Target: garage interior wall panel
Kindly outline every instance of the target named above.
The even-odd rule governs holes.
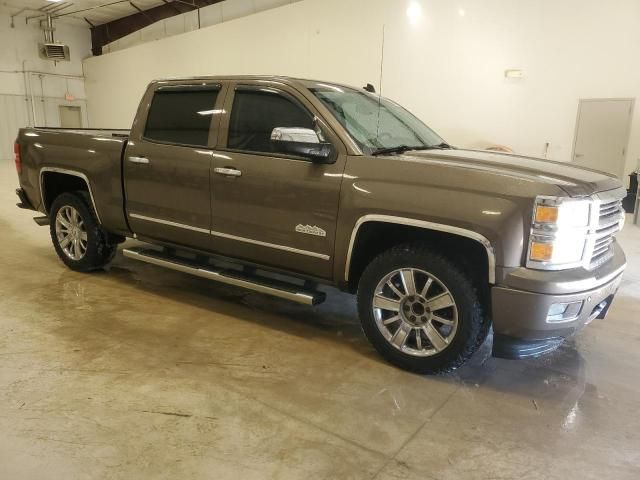
[[[97,127],[130,127],[140,96],[149,80],[170,76],[232,74],[279,74],[316,78],[362,86],[369,82],[380,88],[383,29],[384,33],[384,64],[382,68],[382,93],[408,107],[449,141],[463,147],[482,148],[496,144],[509,146],[519,153],[570,161],[579,98],[637,97],[640,92],[640,65],[636,60],[640,36],[637,21],[640,16],[640,1],[618,0],[613,4],[596,0],[518,0],[486,0],[482,2],[438,0],[304,0],[178,35],[85,60],[86,85],[89,102],[90,124]],[[636,109],[628,151],[626,173],[635,168],[640,152],[640,109]],[[505,78],[506,69],[522,69],[522,79]]]
[[[0,94],[0,123],[0,146],[2,154],[0,158],[6,159],[13,158],[13,146],[18,129],[28,124],[28,107],[24,97],[20,95]]]
[[[35,21],[26,25],[24,15],[16,17],[13,29],[8,12],[0,11],[0,92],[0,160],[13,159],[13,145],[18,129],[35,123],[39,126],[60,126],[58,104],[82,106],[85,125],[89,125],[86,110],[86,95],[84,85],[82,60],[89,55],[91,44],[89,29],[87,27],[56,22],[55,39],[70,46],[71,61],[55,62],[39,58],[38,43],[42,41],[42,32]],[[66,100],[66,94],[72,95],[73,101]],[[33,108],[31,103],[33,95]]]

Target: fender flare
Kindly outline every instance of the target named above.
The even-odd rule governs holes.
[[[40,193],[42,205],[45,215],[49,214],[46,207],[44,181],[44,173],[51,172],[69,175],[81,178],[86,183],[89,193],[93,208],[99,224],[102,224],[96,204],[89,179],[84,173],[78,171],[55,167],[41,167],[39,175],[40,189]]]
[[[488,239],[475,231],[453,226],[409,218],[385,215],[373,214],[369,214],[359,218],[354,227],[351,235],[345,263],[344,280],[348,282],[349,278],[352,254],[356,239],[360,228],[364,223],[373,222],[389,223],[416,227],[420,228],[448,233],[468,238],[478,242],[485,248],[488,260],[488,282],[495,285],[496,270],[495,250]]]

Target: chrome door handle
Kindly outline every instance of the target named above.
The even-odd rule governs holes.
[[[217,167],[213,169],[215,173],[227,176],[233,176],[238,177],[242,175],[242,171],[233,168],[223,167]]]
[[[150,162],[148,158],[137,156],[129,156],[128,159],[131,163],[142,164],[149,164]]]

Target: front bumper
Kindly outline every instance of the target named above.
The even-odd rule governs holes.
[[[525,269],[518,269],[508,276],[506,284],[492,288],[492,304],[494,336],[493,356],[508,358],[518,358],[540,355],[558,347],[565,338],[574,334],[595,318],[604,318],[613,300],[621,281],[626,262],[623,250],[614,243],[614,258],[595,271],[571,272],[567,274],[565,283],[559,280],[560,272],[533,271]],[[552,304],[582,302],[579,313],[572,320],[561,322],[550,322],[546,319]],[[573,286],[587,287],[574,292],[566,293]],[[526,284],[526,290],[515,286],[521,287]]]

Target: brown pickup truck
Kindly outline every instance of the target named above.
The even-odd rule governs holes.
[[[69,268],[85,272],[105,267],[128,236],[149,245],[122,249],[126,257],[310,305],[320,303],[326,294],[317,287],[324,283],[357,294],[359,315],[365,335],[386,359],[403,368],[422,373],[452,371],[471,356],[493,327],[493,355],[514,358],[547,353],[594,318],[605,318],[625,269],[625,256],[614,237],[625,221],[621,201],[626,192],[617,178],[562,163],[508,154],[458,149],[451,146],[400,105],[367,91],[331,83],[290,78],[245,76],[188,78],[152,82],[144,94],[131,130],[69,130],[42,128],[21,128],[15,147],[20,206],[46,214],[35,221],[49,226],[56,253]]]

